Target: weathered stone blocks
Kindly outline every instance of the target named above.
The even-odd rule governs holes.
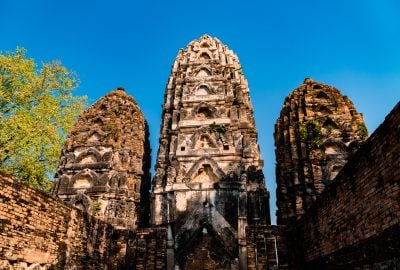
[[[356,111],[353,104],[348,97],[342,95],[338,89],[321,83],[315,82],[308,77],[301,86],[296,89],[285,99],[281,113],[275,125],[276,167],[277,193],[277,223],[285,225],[294,224],[313,203],[329,183],[333,181],[350,156],[355,152],[368,135],[362,115]]]
[[[143,226],[148,224],[149,215],[150,163],[150,149],[148,139],[148,128],[144,117],[136,101],[121,88],[111,92],[94,104],[80,117],[69,135],[61,158],[52,192],[56,196],[71,204],[121,228],[135,228],[139,225]]]
[[[170,230],[168,252],[169,262],[168,269],[197,269],[203,265],[212,269],[236,269],[246,262],[246,240],[245,227],[249,224],[269,224],[269,194],[266,189],[262,169],[263,163],[260,155],[255,124],[248,86],[237,57],[231,50],[217,39],[205,35],[191,42],[185,50],[180,50],[175,60],[166,89],[160,134],[160,144],[157,157],[156,172],[153,182],[152,225],[165,226]]]

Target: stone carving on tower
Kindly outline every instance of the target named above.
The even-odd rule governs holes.
[[[58,166],[54,184],[52,194],[73,205],[121,228],[134,228],[147,225],[149,217],[149,200],[150,178],[149,172],[150,162],[150,148],[148,140],[148,127],[142,112],[134,99],[126,94],[124,89],[120,88],[111,92],[91,106],[78,120],[69,135]]]
[[[317,198],[325,188],[336,176],[347,161],[349,156],[357,150],[361,142],[365,140],[368,135],[362,115],[356,111],[353,104],[348,97],[342,95],[338,89],[321,83],[315,82],[311,79],[307,78],[301,86],[293,91],[285,100],[280,115],[275,126],[275,141],[277,166],[276,170],[277,190],[277,223],[283,225],[293,224]]]
[[[160,143],[153,182],[152,225],[168,226],[168,269],[197,269],[198,265],[213,267],[209,269],[237,269],[240,264],[245,265],[246,248],[245,227],[249,224],[269,224],[269,194],[265,186],[262,169],[263,165],[257,141],[257,135],[248,86],[237,57],[231,50],[217,39],[206,35],[191,42],[186,49],[181,49],[176,57],[166,89],[164,100],[160,136]]]

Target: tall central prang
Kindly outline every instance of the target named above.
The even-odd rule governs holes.
[[[213,269],[236,269],[246,263],[246,226],[270,224],[269,205],[269,194],[266,189],[262,169],[263,165],[257,141],[257,134],[247,81],[244,76],[237,56],[217,39],[204,34],[199,40],[192,41],[185,50],[181,49],[173,65],[171,74],[167,84],[163,108],[159,147],[156,166],[156,173],[153,182],[152,224],[168,227],[168,269],[198,269],[197,266],[207,265]]]

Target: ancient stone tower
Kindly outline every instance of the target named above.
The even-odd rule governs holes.
[[[139,225],[146,225],[149,218],[149,199],[150,179],[149,171],[150,163],[150,149],[148,139],[148,128],[144,117],[136,101],[121,88],[106,95],[89,108],[80,118],[69,135],[60,160],[52,193],[68,203],[72,204],[113,224],[117,227],[126,228],[135,228]]]
[[[277,191],[277,203],[278,209],[277,214],[278,224],[285,225],[290,224],[296,221],[335,177],[347,161],[349,156],[356,150],[361,142],[366,139],[368,133],[362,115],[356,111],[352,102],[337,89],[320,83],[315,82],[311,79],[306,79],[302,85],[296,89],[285,99],[282,110],[275,127],[275,140],[277,165],[276,169]]]
[[[236,269],[240,265],[246,265],[245,228],[247,224],[269,224],[269,194],[265,187],[262,169],[263,165],[257,142],[257,135],[249,93],[249,89],[237,56],[217,39],[206,35],[191,42],[185,50],[181,49],[173,65],[171,75],[167,84],[163,109],[159,148],[153,187],[152,224],[168,226],[168,269],[199,269],[205,265],[209,269]]]

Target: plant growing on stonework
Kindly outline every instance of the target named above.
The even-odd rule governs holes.
[[[217,134],[221,134],[223,135],[227,132],[228,128],[224,125],[226,124],[221,124],[219,125],[214,122],[209,126],[210,131],[215,132],[219,133]]]
[[[330,124],[325,127],[327,131],[328,135],[332,133],[332,131],[336,128],[332,125]]]
[[[91,213],[92,215],[96,216],[100,213],[102,204],[101,201],[95,201],[92,205],[91,209]]]
[[[359,123],[358,121],[357,126],[357,133],[359,137],[363,140],[367,138],[368,136],[368,131],[364,123]]]
[[[176,96],[180,97],[180,95],[181,97],[183,93],[183,89],[181,88],[176,88],[175,93],[176,91]]]
[[[109,132],[112,136],[115,141],[117,141],[119,137],[118,135],[118,131],[117,127],[113,124],[109,123],[110,124],[107,124],[105,128],[107,132]]]
[[[299,128],[300,136],[302,141],[305,142],[311,143],[312,148],[317,148],[321,146],[322,142],[322,136],[320,123],[319,121],[314,119],[315,120],[308,120],[301,123]]]
[[[51,184],[50,180],[55,171],[67,134],[86,105],[86,98],[72,96],[72,90],[78,86],[78,78],[74,73],[68,70],[57,61],[46,63],[42,63],[39,68],[32,59],[26,58],[26,51],[18,47],[15,52],[0,53],[0,171],[14,176],[34,187],[44,190],[49,190]]]

